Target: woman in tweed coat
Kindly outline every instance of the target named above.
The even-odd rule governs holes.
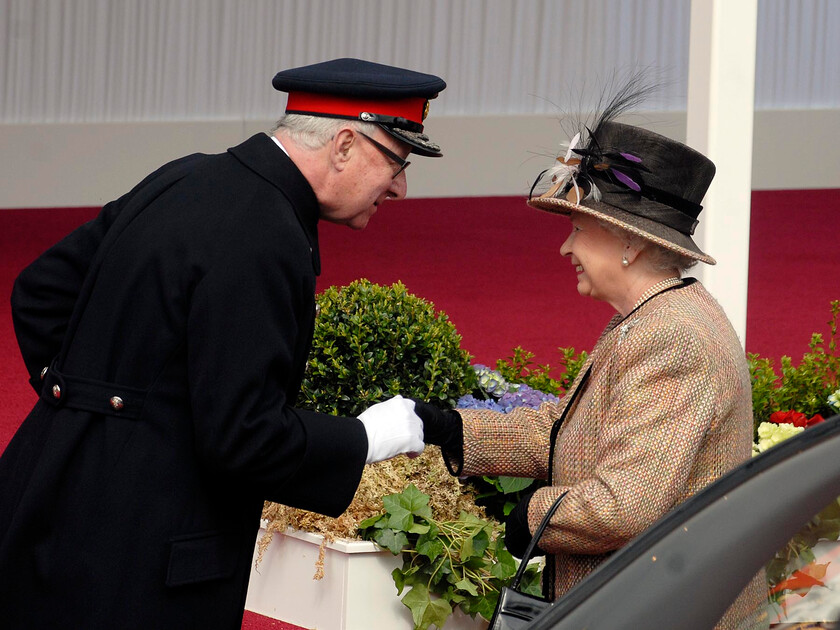
[[[559,598],[610,555],[686,499],[750,456],[753,430],[750,377],[744,351],[722,308],[697,280],[680,277],[695,262],[716,263],[691,240],[704,195],[714,175],[714,165],[704,156],[677,142],[637,127],[601,120],[584,147],[571,149],[548,174],[552,185],[546,194],[528,201],[530,206],[571,217],[572,232],[560,248],[577,272],[579,294],[610,303],[616,311],[563,400],[534,409],[518,408],[508,415],[486,410],[440,411],[421,402],[416,407],[425,424],[426,442],[440,444],[453,473],[507,475],[547,479],[549,483],[519,503],[506,522],[506,542],[512,554],[521,556],[539,522],[559,495],[568,492],[538,545],[548,555],[544,583],[546,593]],[[720,628],[754,627],[749,611],[757,609],[766,592],[762,577],[758,575],[721,621]]]

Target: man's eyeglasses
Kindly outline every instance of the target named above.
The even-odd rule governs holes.
[[[400,167],[393,176],[393,180],[408,167],[411,162],[402,158],[385,146],[363,132],[357,132],[362,136],[366,138],[376,148],[384,155],[398,165]]]

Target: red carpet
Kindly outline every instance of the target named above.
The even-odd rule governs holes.
[[[363,232],[326,224],[321,229],[322,268],[319,287],[347,283],[362,276],[383,285],[401,280],[411,292],[431,300],[449,315],[464,339],[462,344],[479,362],[492,365],[519,344],[535,353],[540,363],[557,364],[559,345],[589,350],[612,313],[611,307],[577,295],[573,270],[558,251],[569,230],[566,219],[527,208],[520,197],[411,200],[386,204]],[[757,192],[753,193],[746,349],[776,359],[785,354],[798,359],[806,350],[812,332],[826,332],[830,300],[840,298],[840,250],[837,245],[837,226],[840,215],[840,189],[825,190]],[[38,254],[98,211],[93,208],[0,210],[0,380],[0,450],[4,449],[34,401],[13,336],[8,298],[15,275]],[[248,613],[242,628],[295,630],[291,626]]]

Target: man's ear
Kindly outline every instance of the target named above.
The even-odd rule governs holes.
[[[353,154],[353,149],[357,143],[357,137],[353,130],[347,128],[343,128],[333,138],[330,145],[331,149],[330,155],[333,166],[339,171],[344,169],[351,158]]]

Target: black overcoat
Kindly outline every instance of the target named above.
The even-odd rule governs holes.
[[[318,205],[313,190],[294,164],[268,136],[260,134],[220,155],[190,155],[161,168],[40,257],[17,278],[12,297],[13,318],[20,349],[40,399],[0,459],[0,624],[4,628],[240,628],[251,561],[264,498],[334,516],[342,512],[352,499],[364,465],[368,442],[361,421],[294,409],[312,337],[319,258],[317,237]]]

